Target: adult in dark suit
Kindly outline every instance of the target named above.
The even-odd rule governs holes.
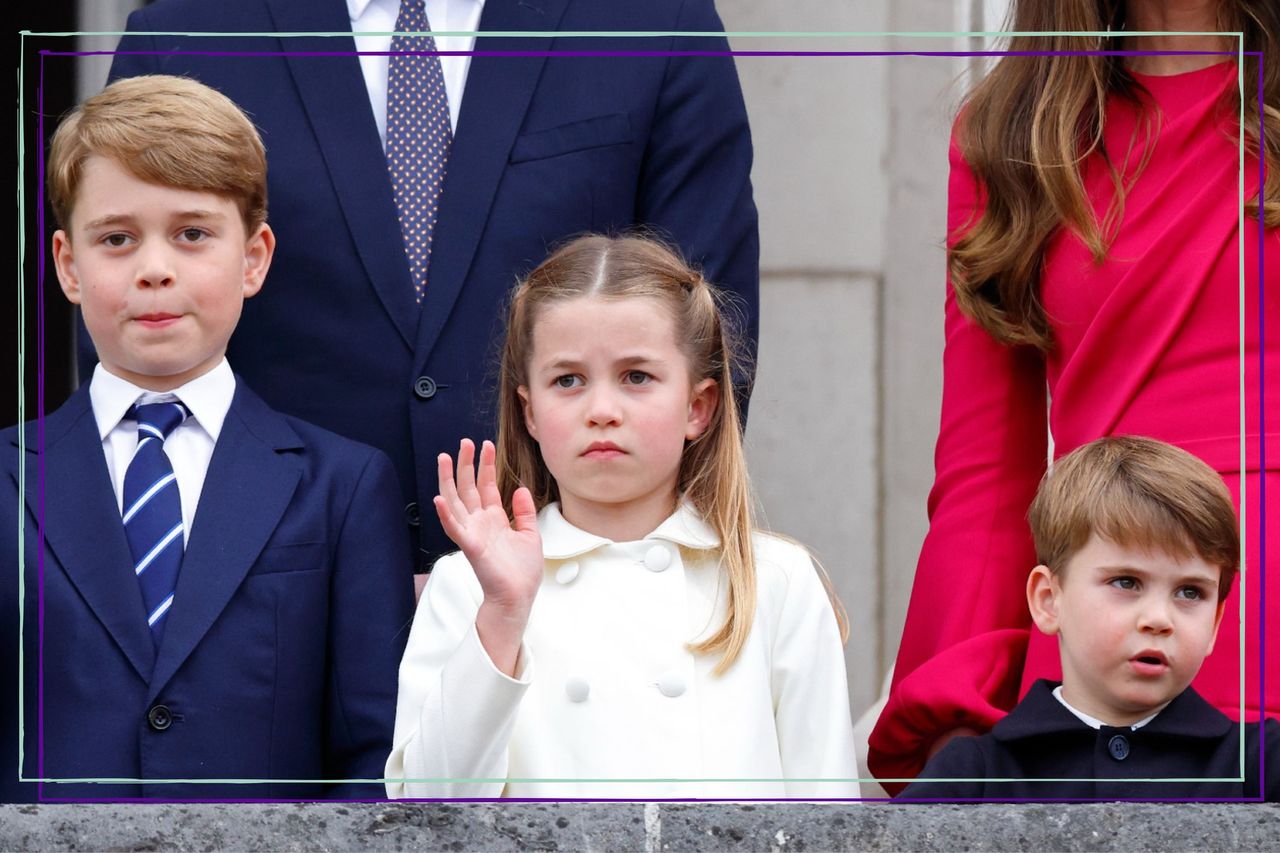
[[[36,423],[1,433],[0,518],[23,518],[22,543],[13,524],[0,525],[0,550],[12,556],[25,547],[24,642],[25,778],[378,780],[389,748],[395,702],[396,670],[407,633],[411,602],[394,472],[383,454],[272,410],[239,380],[205,479],[163,641],[153,644],[86,383],[43,422],[44,474],[40,477]],[[382,785],[45,784],[42,797],[256,798],[381,797]],[[16,639],[19,607],[17,577],[0,584],[4,634]],[[0,801],[34,800],[35,784],[18,784],[11,758],[0,782]],[[0,683],[17,684],[16,655],[0,655]],[[0,728],[18,731],[14,702],[0,706]],[[25,467],[25,508],[17,505],[18,479]],[[20,429],[26,429],[26,452],[18,452]]]
[[[466,438],[494,436],[493,388],[503,302],[517,277],[542,259],[550,246],[574,234],[644,225],[664,233],[734,297],[751,356],[757,331],[758,235],[750,185],[751,143],[737,77],[730,56],[598,56],[609,51],[725,51],[724,38],[554,38],[552,31],[716,31],[723,29],[710,0],[485,0],[479,31],[545,33],[476,39],[476,54],[470,66],[444,182],[424,298],[416,304],[383,150],[357,56],[304,54],[354,51],[352,37],[182,37],[141,32],[344,32],[351,28],[346,5],[338,0],[162,0],[131,15],[111,75],[162,73],[190,75],[219,89],[245,108],[261,130],[270,161],[271,224],[280,238],[268,288],[247,307],[229,350],[230,359],[272,406],[387,451],[409,498],[404,514],[419,533],[420,565],[451,548],[433,516],[420,518],[418,506],[437,493],[435,456]],[[228,56],[224,51],[260,51],[272,55]]]

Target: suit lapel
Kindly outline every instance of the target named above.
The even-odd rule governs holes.
[[[235,397],[211,458],[183,561],[174,600],[151,679],[149,699],[154,699],[219,617],[252,566],[288,506],[300,476],[298,467],[282,450],[300,447],[302,442],[284,420],[238,381]]]
[[[155,653],[132,560],[89,399],[87,382],[58,410],[45,419],[43,502],[43,538],[73,585],[143,679],[151,677]],[[38,451],[35,429],[28,432],[26,501],[34,519],[41,519],[42,485],[38,475]],[[56,624],[49,624],[48,630],[60,630]]]
[[[434,346],[467,277],[514,141],[522,124],[545,61],[545,56],[475,56],[469,69],[454,143],[449,157],[415,347],[418,359],[425,360]],[[555,31],[568,0],[486,0],[479,25],[480,31]],[[537,52],[550,50],[553,39],[545,37],[480,38],[474,43],[477,51]]]
[[[406,258],[388,172],[357,56],[302,56],[303,52],[355,51],[351,36],[318,37],[281,39],[281,50],[288,52],[286,60],[315,135],[349,229],[366,272],[378,296],[407,346],[412,346],[419,311]],[[278,32],[339,32],[351,29],[344,3],[312,0],[266,0]]]

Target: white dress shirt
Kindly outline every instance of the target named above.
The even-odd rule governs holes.
[[[380,137],[385,149],[389,58],[385,52],[389,51],[400,4],[398,0],[347,0],[351,27],[362,70]],[[478,28],[484,0],[425,0],[425,10],[428,23],[433,32],[475,32]],[[451,128],[456,132],[461,103],[471,60],[470,56],[443,56],[439,57],[444,80],[450,115]],[[441,51],[470,51],[474,47],[475,35],[463,36],[435,36],[436,48]],[[377,56],[365,51],[381,51]]]
[[[99,362],[91,379],[89,394],[118,508],[123,514],[123,491],[126,472],[137,448],[137,421],[123,417],[134,403],[147,404],[177,399],[187,406],[192,414],[173,431],[164,443],[164,450],[174,470],[182,508],[184,544],[188,541],[210,459],[234,395],[236,379],[225,357],[215,368],[171,392],[158,393],[143,389],[109,372]]]
[[[477,637],[474,620],[484,594],[472,569],[460,552],[443,557],[436,565],[418,606],[401,667],[393,750],[385,769],[387,779],[435,780],[386,784],[391,797],[702,798],[857,797],[857,781],[823,782],[813,780],[857,778],[843,655],[833,610],[808,554],[798,545],[762,533],[754,536],[758,597],[751,632],[739,660],[723,675],[712,674],[719,656],[690,653],[687,642],[710,635],[723,621],[727,584],[716,558],[719,539],[690,506],[683,506],[640,542],[613,542],[571,526],[553,503],[538,515],[546,568],[520,648],[516,679],[496,670]]]

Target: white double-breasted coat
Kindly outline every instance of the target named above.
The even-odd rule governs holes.
[[[546,567],[520,651],[516,679],[497,671],[479,642],[474,622],[483,595],[472,569],[460,552],[441,558],[420,600],[401,668],[393,750],[385,771],[391,797],[707,798],[856,797],[858,793],[843,654],[832,607],[811,560],[803,547],[765,533],[754,535],[758,598],[751,633],[740,657],[724,675],[713,675],[717,657],[690,653],[687,642],[710,635],[723,621],[727,581],[717,563],[718,536],[685,504],[642,541],[616,543],[571,526],[553,503],[538,514]]]

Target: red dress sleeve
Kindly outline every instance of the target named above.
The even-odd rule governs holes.
[[[930,526],[921,550],[889,700],[870,737],[868,767],[878,778],[914,778],[923,767],[930,747],[940,736],[959,726],[986,731],[1015,704],[1031,624],[1025,598],[1026,578],[1036,559],[1025,515],[1047,463],[1047,402],[1044,358],[1032,347],[1005,347],[960,312],[952,286],[948,283],[945,307],[945,341],[940,432],[935,451],[935,481],[929,497]],[[948,237],[969,224],[982,203],[980,187],[953,139],[950,155]],[[904,786],[890,783],[883,786],[892,793]]]

